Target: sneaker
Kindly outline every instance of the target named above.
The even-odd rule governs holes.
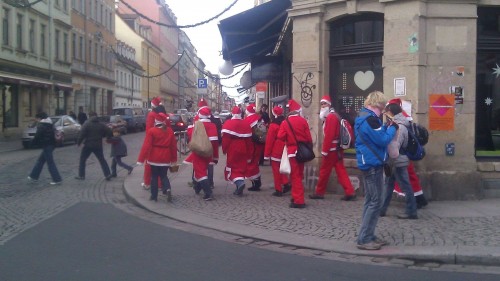
[[[55,181],[51,182],[50,181],[50,185],[58,185],[62,183],[62,181],[54,182]]]
[[[378,238],[377,237],[374,241],[373,239],[373,242],[380,245],[380,246],[384,246],[389,244],[390,243],[382,239]]]
[[[112,177],[112,175],[109,175],[105,177],[105,180],[110,181]]]
[[[85,178],[84,177],[76,176],[75,179],[80,180],[84,180]]]
[[[324,199],[324,196],[323,195],[313,194],[308,196],[310,197],[308,198],[313,199]]]
[[[133,169],[134,168],[130,168],[128,171],[128,175],[130,175],[132,173]]]
[[[208,201],[210,201],[214,199],[211,194],[209,195],[205,194],[207,195],[204,195],[203,200]]]
[[[29,176],[28,175],[27,179],[32,182],[37,182],[38,180],[39,179],[35,179]]]
[[[283,193],[283,192],[277,190],[273,192],[272,195],[272,196],[281,197],[282,197]]]
[[[143,183],[141,183],[141,185],[145,190],[149,190],[150,188],[150,186]]]
[[[356,195],[345,195],[340,199],[343,201],[355,201],[356,199]]]
[[[166,190],[167,202],[172,202],[172,196],[171,189],[168,189]]]
[[[381,247],[381,245],[376,243],[373,241],[365,244],[357,244],[357,248],[361,250],[379,250]]]
[[[416,215],[411,215],[404,214],[400,215],[397,215],[397,218],[400,219],[406,219],[413,220],[418,219],[418,216]]]

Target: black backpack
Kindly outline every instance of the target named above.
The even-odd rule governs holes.
[[[428,141],[428,130],[424,127],[416,123],[410,122],[409,126],[406,127],[408,132],[408,142],[406,146],[402,151],[403,153],[407,155],[410,160],[414,161],[418,161],[424,158],[426,153],[424,147],[424,146]]]

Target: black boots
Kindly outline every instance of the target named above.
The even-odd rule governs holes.
[[[208,179],[206,179],[201,181],[200,181],[196,184],[199,186],[198,188],[202,189],[204,193],[204,195],[203,199],[206,201],[208,201],[213,200],[211,187],[210,186]]]
[[[420,194],[420,195],[415,196],[416,203],[417,205],[417,209],[420,209],[428,205],[428,202],[425,197],[424,194]]]
[[[291,191],[291,185],[292,184],[288,183],[284,185],[283,188],[283,194],[285,194]]]
[[[257,179],[253,180],[252,181],[252,187],[248,188],[249,191],[260,191],[261,184],[261,180],[259,176]]]

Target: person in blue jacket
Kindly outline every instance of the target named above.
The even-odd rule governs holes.
[[[384,125],[380,117],[382,114],[386,104],[386,99],[383,93],[378,91],[374,91],[368,95],[364,103],[364,107],[359,113],[356,119],[354,128],[356,137],[355,145],[356,149],[357,164],[362,173],[364,180],[364,185],[365,199],[362,216],[362,221],[357,240],[357,248],[364,250],[379,250],[382,246],[388,243],[375,236],[375,230],[381,210],[384,183],[383,180],[383,166],[388,157],[387,152],[387,147],[395,135],[398,129],[398,125],[393,122]]]

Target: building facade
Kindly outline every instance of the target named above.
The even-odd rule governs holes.
[[[0,1],[0,28],[1,32],[0,53],[0,122],[2,130],[0,134],[0,138],[19,138],[22,130],[34,117],[37,112],[44,111],[51,115],[63,114],[74,108],[72,103],[71,64],[71,9],[69,1],[46,0],[38,3],[28,8],[19,7],[12,4],[13,2]]]
[[[364,98],[374,90],[383,91],[389,100],[396,97],[406,100],[405,107],[415,121],[428,127],[430,133],[429,142],[426,146],[427,156],[415,164],[425,191],[432,199],[471,199],[492,196],[500,196],[499,134],[500,112],[498,88],[500,84],[500,1],[486,1],[380,0],[322,1],[294,0],[288,14],[292,22],[292,91],[291,96],[302,103],[305,115],[310,121],[317,135],[321,128],[317,115],[320,97],[325,93],[330,93],[335,109],[352,120],[363,106]],[[346,160],[352,173],[356,174],[355,160]],[[321,136],[316,141],[317,148],[321,146]]]
[[[115,9],[113,0],[98,0],[90,1],[78,0],[73,2],[71,17],[71,21],[73,28],[71,37],[72,43],[72,66],[71,71],[73,79],[73,86],[74,92],[73,107],[78,109],[81,105],[85,112],[95,112],[99,115],[106,115],[112,112],[115,87],[115,56],[112,48],[116,47],[115,26]]]

